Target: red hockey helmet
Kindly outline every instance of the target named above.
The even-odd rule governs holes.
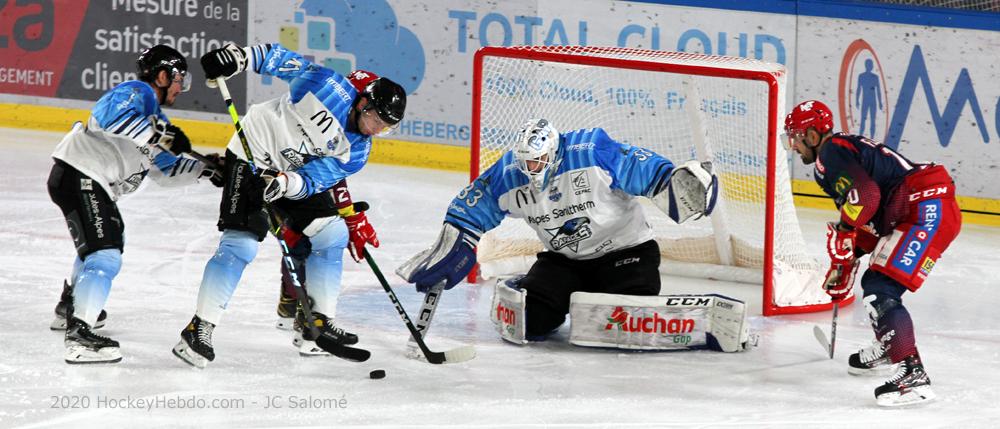
[[[803,133],[809,128],[815,128],[820,134],[824,134],[833,129],[833,116],[831,110],[822,102],[815,100],[808,100],[797,105],[787,115],[785,119],[785,132],[790,135],[797,133]]]
[[[364,70],[358,70],[351,72],[347,77],[358,93],[363,93],[368,85],[379,78],[378,74]]]

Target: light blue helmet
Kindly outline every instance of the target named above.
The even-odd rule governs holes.
[[[514,155],[519,169],[529,177],[531,185],[538,191],[544,190],[551,176],[555,175],[556,171],[561,160],[561,154],[559,150],[559,132],[545,119],[530,119],[522,128],[517,141],[513,149]]]

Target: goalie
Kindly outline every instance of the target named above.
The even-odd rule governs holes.
[[[503,339],[517,343],[544,339],[562,325],[571,309],[571,294],[574,308],[598,303],[620,307],[636,296],[657,296],[660,291],[660,251],[637,197],[649,198],[677,224],[711,214],[717,195],[717,178],[711,171],[711,163],[691,161],[677,167],[669,160],[645,149],[616,142],[600,127],[560,133],[546,119],[531,119],[521,130],[514,147],[456,196],[449,207],[437,242],[402,265],[396,272],[423,293],[441,283],[449,290],[470,272],[477,260],[474,250],[481,235],[499,225],[505,216],[524,219],[546,246],[526,275],[497,284],[496,300],[504,302],[500,309],[494,304],[494,320]]]

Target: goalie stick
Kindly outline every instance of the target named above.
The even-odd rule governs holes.
[[[463,346],[443,352],[439,352],[431,351],[426,344],[420,331],[416,328],[403,307],[398,298],[366,248],[363,251],[363,256],[377,278],[410,332],[411,336],[411,340],[415,341],[417,345],[429,363],[433,364],[454,363],[466,361],[470,360],[475,357],[475,349],[471,346]],[[430,308],[430,315],[432,315],[437,304],[436,297]],[[425,296],[425,306],[427,301]],[[423,306],[421,312],[423,316]]]
[[[281,221],[276,212],[271,208],[270,203],[265,202],[265,207],[269,216],[270,232],[278,241],[281,247],[283,261],[287,268],[301,308],[306,318],[306,325],[305,329],[309,329],[319,347],[330,354],[343,359],[356,362],[364,362],[370,358],[371,353],[367,350],[340,344],[326,337],[321,336],[315,324],[315,319],[312,313],[307,293],[297,276],[293,258],[290,255],[288,247],[280,232]],[[257,175],[257,170],[252,153],[224,78],[219,77],[216,82],[232,119],[238,136],[253,174]]]
[[[816,338],[824,349],[824,350],[828,352],[830,359],[834,359],[834,351],[835,347],[837,323],[839,306],[839,302],[834,302],[831,326],[831,334],[830,341],[827,341],[826,337],[822,329],[818,325],[814,325],[814,329],[813,331]]]
[[[443,281],[430,289],[426,294],[418,316],[417,322],[415,325],[422,339],[426,340],[428,330],[440,299],[440,295],[444,288],[444,283]],[[407,343],[407,357],[414,359],[425,359],[414,337],[411,335]],[[454,349],[459,350],[460,348]]]

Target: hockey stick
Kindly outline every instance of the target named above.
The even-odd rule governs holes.
[[[410,332],[412,338],[423,353],[429,363],[433,364],[454,363],[470,360],[475,357],[475,349],[471,346],[463,346],[443,352],[434,352],[429,349],[423,339],[421,334],[414,325],[401,304],[393,290],[388,283],[366,248],[362,250],[364,258],[376,276]]]
[[[813,331],[816,338],[824,349],[828,352],[830,359],[834,359],[834,354],[839,306],[839,302],[834,302],[831,326],[831,337],[829,342],[828,342],[824,333],[818,325],[814,325],[814,329]]]
[[[298,278],[294,260],[290,254],[290,249],[280,233],[281,220],[269,203],[265,202],[265,207],[269,216],[270,232],[278,241],[282,250],[282,258],[287,268],[300,305],[306,318],[306,323],[317,345],[326,352],[346,360],[361,362],[368,360],[371,354],[368,350],[339,344],[328,338],[321,336],[315,324],[315,319],[312,313],[307,293]],[[252,173],[256,175],[258,173],[252,153],[224,78],[219,78],[215,80],[224,99],[236,130]]]
[[[421,335],[422,339],[426,340],[428,330],[440,299],[440,295],[444,287],[444,280],[442,282],[432,287],[425,295],[424,300],[419,313],[417,322],[415,326]],[[412,335],[407,343],[407,357],[420,360],[423,356],[415,339]]]

